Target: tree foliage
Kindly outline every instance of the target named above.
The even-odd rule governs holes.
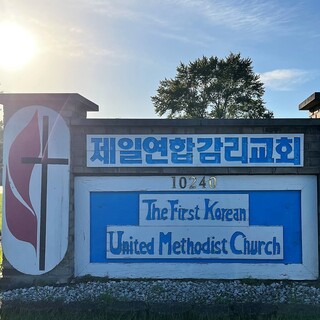
[[[243,118],[247,119],[268,118],[273,118],[273,113],[265,108],[263,98],[264,90],[264,86],[259,76],[253,72],[252,62],[250,58],[241,58],[240,54],[231,53],[224,60],[217,57],[203,57],[187,64],[180,63],[175,78],[162,80],[157,90],[157,95],[151,97],[156,113],[161,116],[167,114],[168,118]]]

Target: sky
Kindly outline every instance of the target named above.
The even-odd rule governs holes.
[[[251,57],[254,72],[259,74],[265,86],[264,100],[268,109],[274,112],[275,118],[308,118],[308,111],[299,111],[298,104],[320,89],[320,0],[143,0],[0,0],[0,91],[11,93],[42,93],[46,92],[69,93],[78,93],[99,105],[99,113],[90,113],[89,118],[157,118],[150,96],[154,96],[161,80],[174,77],[180,62],[187,63],[203,56],[216,56],[222,59],[232,53],[240,53],[243,58]],[[25,34],[19,38],[15,49],[27,62],[19,64],[13,53],[8,53],[13,65],[9,68],[4,56],[6,31],[1,33],[1,25],[10,24],[19,27]]]

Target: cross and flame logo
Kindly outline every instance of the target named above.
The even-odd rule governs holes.
[[[4,253],[11,264],[20,271],[31,274],[39,274],[49,271],[62,260],[67,247],[67,232],[68,221],[64,216],[68,217],[68,190],[65,186],[69,184],[68,174],[69,170],[69,130],[64,121],[58,113],[45,107],[29,107],[21,110],[12,116],[5,128],[4,143],[4,216],[3,239]],[[25,260],[27,251],[31,257],[32,262]],[[55,244],[61,247],[54,249]],[[57,207],[57,203],[65,203]],[[53,248],[52,252],[47,248]],[[28,266],[24,269],[24,264]]]

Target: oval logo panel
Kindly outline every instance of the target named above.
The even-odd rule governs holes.
[[[62,260],[66,252],[68,244],[69,198],[70,135],[69,129],[64,120],[56,111],[42,106],[30,106],[17,111],[9,120],[5,127],[4,134],[3,185],[4,189],[3,202],[3,238],[2,238],[4,254],[13,267],[26,274],[37,275],[50,271]]]

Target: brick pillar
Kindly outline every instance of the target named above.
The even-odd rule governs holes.
[[[11,117],[18,111],[25,107],[34,106],[43,106],[55,110],[65,121],[70,130],[70,144],[72,145],[75,138],[72,134],[71,125],[72,121],[80,119],[86,119],[86,111],[98,111],[98,106],[85,98],[78,94],[62,93],[64,94],[0,94],[0,102],[4,107],[4,125],[6,125]],[[3,260],[3,278],[0,283],[0,286],[9,287],[13,287],[27,285],[64,283],[69,281],[73,277],[74,267],[74,209],[73,200],[74,196],[73,191],[74,180],[73,173],[73,157],[71,153],[70,158],[70,174],[69,207],[69,221],[68,244],[67,251],[62,261],[50,271],[40,275],[32,275],[24,274],[14,269],[5,257]],[[70,150],[72,149],[70,145]]]

